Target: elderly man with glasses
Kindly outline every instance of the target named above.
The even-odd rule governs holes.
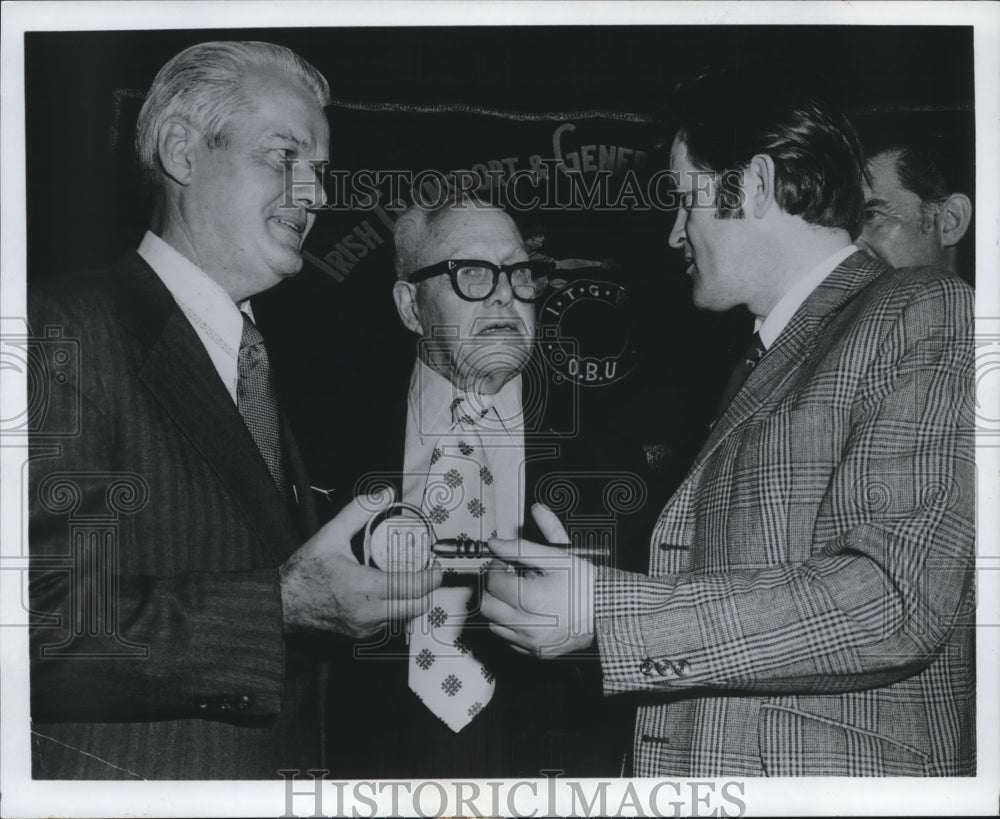
[[[558,443],[536,452],[554,414],[551,390],[538,357],[534,357],[536,303],[545,295],[551,263],[531,261],[517,227],[508,213],[464,196],[431,206],[413,205],[399,215],[394,229],[396,276],[392,294],[402,324],[419,337],[408,385],[400,384],[397,400],[372,400],[355,440],[363,443],[365,474],[350,490],[364,491],[386,478],[400,485],[399,499],[422,513],[433,526],[436,539],[515,537],[522,531],[534,487],[544,475],[566,472]],[[596,679],[588,681],[580,661],[541,670],[493,635],[477,612],[486,560],[442,559],[446,580],[432,600],[430,611],[378,645],[358,646],[350,672],[335,677],[330,697],[371,703],[358,717],[361,742],[346,774],[387,778],[540,777],[543,769],[556,767],[578,775],[616,774],[623,744],[607,738],[610,724],[630,723],[599,708]]]
[[[506,212],[465,199],[434,209],[412,206],[399,217],[394,233],[397,278],[393,294],[401,320],[407,328],[422,337],[410,397],[420,388],[425,392],[440,387],[450,401],[457,394],[491,397],[491,403],[516,407],[515,416],[520,416],[519,375],[531,353],[535,322],[534,301],[545,291],[547,264],[530,262],[518,229]]]

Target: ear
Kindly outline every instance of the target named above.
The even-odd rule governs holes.
[[[195,165],[195,149],[198,137],[197,132],[188,125],[178,120],[168,120],[161,127],[157,135],[157,143],[158,157],[166,175],[179,184],[184,185],[190,184]]]
[[[762,218],[770,209],[775,201],[775,167],[772,158],[765,154],[758,154],[751,159],[743,174],[743,193],[745,197],[744,210],[756,218]]]
[[[416,298],[416,285],[402,281],[397,281],[393,288],[393,296],[400,319],[406,328],[419,335],[423,335],[423,329],[420,319],[420,313]]]
[[[971,222],[972,214],[972,205],[970,200],[966,195],[959,193],[952,193],[944,202],[939,209],[938,230],[942,247],[950,247],[956,245],[964,236]]]

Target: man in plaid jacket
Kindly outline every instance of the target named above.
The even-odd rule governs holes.
[[[538,572],[492,571],[482,609],[497,632],[523,651],[549,657],[597,643],[606,694],[647,692],[635,726],[632,773],[637,776],[900,775],[974,775],[974,510],[972,290],[945,271],[929,268],[890,269],[849,244],[862,223],[862,156],[854,130],[842,114],[798,91],[728,73],[704,76],[674,105],[679,121],[670,156],[681,205],[669,244],[684,251],[696,305],[714,311],[745,305],[757,318],[757,347],[744,362],[742,378],[681,486],[665,505],[651,537],[649,575],[596,568],[559,550],[522,541],[491,543],[499,557],[535,566]],[[561,526],[553,517],[545,537],[559,543]]]

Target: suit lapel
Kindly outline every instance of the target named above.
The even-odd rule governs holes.
[[[283,561],[299,544],[294,522],[231,398],[197,334],[158,277],[140,257],[136,256],[120,267],[119,291],[121,302],[120,317],[148,351],[139,377],[173,422],[212,467],[253,529],[277,562]]]
[[[282,432],[285,451],[287,456],[290,480],[295,490],[298,522],[301,533],[305,539],[315,533],[320,527],[319,513],[313,488],[310,482],[303,458],[287,418],[282,416]]]
[[[754,370],[712,431],[685,480],[685,486],[725,439],[737,429],[790,380],[812,355],[822,330],[844,306],[873,282],[887,268],[859,250],[847,258],[821,283],[798,309],[771,348]],[[674,497],[682,495],[680,489]]]
[[[544,543],[545,538],[535,523],[531,511],[534,502],[550,500],[539,495],[539,489],[545,489],[542,480],[567,469],[566,450],[570,443],[570,436],[559,432],[571,424],[566,416],[572,414],[575,421],[579,416],[580,386],[574,382],[567,382],[561,394],[552,382],[550,371],[536,348],[522,375],[522,399],[524,432],[523,503],[522,537]]]

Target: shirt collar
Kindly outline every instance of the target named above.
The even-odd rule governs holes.
[[[248,299],[236,304],[221,286],[205,272],[153,232],[147,230],[140,244],[137,252],[154,270],[185,312],[191,311],[217,329],[229,329],[228,337],[232,336],[232,328],[239,326],[234,349],[238,351],[243,324],[238,312],[244,312],[253,320],[253,313]]]
[[[225,291],[212,278],[157,235],[147,231],[140,244],[137,252],[150,266],[166,287],[196,332],[231,397],[236,401],[236,387],[238,368],[238,353],[243,331],[242,312],[254,319],[248,299],[237,305]]]
[[[487,411],[479,424],[486,429],[509,430],[510,424],[499,419],[521,419],[521,375],[511,378],[495,395],[485,395],[461,391],[448,379],[418,359],[411,376],[408,398],[411,409],[418,420],[418,430],[423,442],[431,436],[439,436],[450,430],[453,424],[451,405],[457,399],[462,399],[470,414],[477,415]]]
[[[758,334],[765,349],[770,348],[796,312],[809,296],[841,262],[858,249],[851,244],[836,251],[821,261],[796,281],[764,319],[757,318],[755,322],[755,330]]]

